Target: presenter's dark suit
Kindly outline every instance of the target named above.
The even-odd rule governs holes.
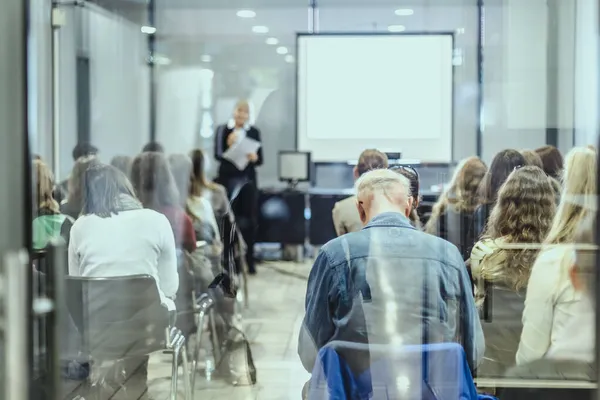
[[[216,181],[224,186],[227,190],[229,198],[233,200],[232,205],[238,226],[247,245],[246,260],[250,274],[255,272],[254,253],[253,249],[256,237],[258,218],[258,195],[256,171],[256,167],[262,165],[263,159],[262,146],[258,149],[257,154],[258,159],[255,163],[250,162],[246,168],[242,171],[229,161],[223,158],[223,154],[228,148],[227,139],[235,130],[226,125],[222,125],[217,128],[215,136],[215,158],[220,164]],[[246,128],[246,137],[261,142],[260,130],[251,126]]]

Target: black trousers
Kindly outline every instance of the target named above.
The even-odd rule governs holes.
[[[243,178],[233,178],[221,183],[227,188],[229,198],[231,202],[231,206],[236,219],[236,223],[247,246],[247,249],[245,257],[249,272],[256,273],[254,251],[254,246],[256,239],[258,220],[258,189],[255,181]]]

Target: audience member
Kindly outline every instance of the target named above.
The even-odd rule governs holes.
[[[420,201],[420,191],[419,176],[417,171],[413,167],[407,166],[397,166],[390,169],[398,173],[399,173],[409,180],[410,184],[410,191],[412,199],[412,208],[410,212],[409,217],[411,223],[415,228],[420,229],[422,228],[422,224],[419,215],[417,211]]]
[[[206,159],[204,153],[201,149],[196,149],[189,153],[193,164],[190,191],[190,198],[201,197],[207,199],[210,203],[217,219],[219,220],[224,216],[228,214],[234,219],[233,213],[231,212],[226,190],[223,186],[211,181],[206,178]]]
[[[163,153],[153,152],[145,152],[135,158],[132,165],[131,179],[136,194],[145,208],[149,208],[164,214],[169,221],[173,230],[178,248],[182,248],[191,253],[196,249],[196,238],[192,222],[181,206],[178,191],[167,161]]]
[[[471,285],[463,260],[455,246],[441,239],[414,229],[408,218],[413,207],[409,181],[403,176],[387,169],[380,169],[365,173],[356,182],[358,213],[365,229],[336,238],[322,247],[310,273],[306,294],[306,311],[299,339],[299,354],[306,371],[312,371],[319,348],[334,340],[356,343],[387,344],[391,346],[460,341],[464,346],[469,363],[472,368],[480,363],[484,350],[484,340],[481,326],[471,291]],[[368,367],[368,362],[357,361],[356,366]]]
[[[587,148],[579,147],[571,150],[566,156],[563,180],[564,187],[559,206],[548,235],[544,241],[544,246],[533,267],[527,290],[523,320],[523,330],[516,360],[518,364],[524,364],[543,357],[560,337],[560,333],[570,321],[573,311],[581,300],[581,293],[577,292],[568,277],[568,271],[574,263],[575,251],[573,247],[576,231],[584,220],[596,211],[596,179],[597,159],[596,152]]]
[[[74,162],[77,163],[77,161],[83,158],[88,158],[92,156],[96,156],[98,152],[97,148],[91,144],[87,142],[83,142],[77,144],[72,151],[72,157]],[[68,178],[62,181],[55,187],[54,192],[54,197],[56,201],[60,204],[67,196],[69,191],[69,187],[70,176]]]
[[[83,184],[84,176],[88,168],[100,164],[96,156],[80,157],[75,163],[70,176],[68,186],[68,194],[66,200],[61,204],[60,209],[61,213],[65,214],[74,219],[78,218],[81,212],[83,204]]]
[[[125,176],[129,177],[131,172],[132,158],[128,156],[120,155],[122,156],[116,156],[111,159],[110,165],[111,165],[119,170],[125,174]]]
[[[73,223],[73,219],[61,213],[59,205],[54,199],[52,194],[54,183],[53,175],[48,167],[40,160],[33,161],[34,205],[34,216],[32,233],[33,235],[33,250],[43,249],[49,244],[50,240],[63,236],[68,241],[69,233]]]
[[[555,212],[554,192],[549,181],[543,171],[537,167],[528,166],[517,169],[511,173],[500,189],[496,203],[492,211],[483,237],[473,248],[470,259],[470,266],[474,279],[496,283],[500,283],[515,291],[526,288],[532,266],[539,251],[534,248],[512,249],[510,245],[538,244],[542,243],[550,228]],[[479,286],[478,296],[483,296],[483,291]]]
[[[477,241],[476,237],[471,236],[474,213],[478,203],[477,191],[487,171],[486,165],[477,157],[471,157],[461,161],[456,169],[449,185],[440,196],[433,208],[432,213],[425,227],[425,231],[449,241],[457,247],[465,260],[469,259],[472,246]]]
[[[483,233],[491,212],[496,202],[499,190],[509,175],[517,168],[525,166],[526,162],[524,158],[518,151],[511,149],[507,149],[497,153],[493,159],[491,164],[484,177],[478,191],[479,206],[476,210],[473,228],[472,237],[479,238]]]
[[[160,142],[152,141],[148,143],[143,147],[142,152],[153,152],[164,153],[165,151],[163,146]]]
[[[530,166],[535,166],[541,168],[539,169],[543,169],[543,165],[542,160],[540,156],[537,152],[530,150],[522,150],[521,153],[525,160],[525,165]]]
[[[335,204],[332,212],[333,222],[338,236],[351,232],[359,231],[363,226],[356,208],[356,196],[352,196],[340,201]],[[365,173],[371,170],[388,167],[388,159],[386,154],[375,149],[367,149],[362,152],[354,169],[354,178],[357,179]]]
[[[175,308],[173,300],[178,288],[178,279],[175,240],[168,220],[162,215],[152,210],[144,209],[135,196],[132,187],[125,175],[112,166],[95,164],[86,171],[83,181],[83,206],[80,217],[72,227],[69,248],[69,274],[74,276],[111,277],[144,274],[151,275],[156,281],[163,304],[171,311]]]
[[[570,311],[570,318],[565,321],[564,329],[556,336],[548,349],[541,358],[515,367],[507,373],[507,377],[522,379],[538,379],[547,381],[562,380],[571,380],[593,382],[597,379],[597,368],[595,364],[596,320],[595,302],[597,297],[596,276],[598,272],[596,260],[597,256],[596,233],[596,212],[590,212],[577,228],[577,232],[572,238],[574,244],[575,254],[574,263],[568,267],[567,273],[574,289],[581,298]],[[503,392],[501,399],[531,399],[560,400],[565,399],[580,400],[592,398],[591,391],[580,389],[537,388],[525,391],[516,389],[508,389]]]
[[[546,145],[535,150],[540,157],[542,161],[543,167],[544,172],[549,176],[555,179],[559,180],[562,172],[563,166],[563,158],[559,150],[554,146],[550,145]]]

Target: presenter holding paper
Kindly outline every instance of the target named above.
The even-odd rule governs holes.
[[[250,274],[255,274],[254,254],[253,247],[255,242],[257,221],[257,203],[258,197],[256,167],[262,165],[263,159],[260,132],[257,128],[249,124],[249,102],[242,100],[236,104],[233,113],[233,118],[226,124],[217,127],[214,146],[216,159],[220,164],[216,181],[227,188],[229,199],[234,200],[232,203],[236,221],[247,244],[246,260]]]

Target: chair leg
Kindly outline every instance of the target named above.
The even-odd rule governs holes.
[[[212,340],[211,341],[213,349],[214,358],[220,362],[221,360],[220,344],[218,339],[215,318],[215,314],[212,308],[209,311],[209,323],[211,331]]]
[[[187,353],[187,349],[185,343],[185,339],[186,338],[182,337],[182,342],[181,349],[183,369],[184,381],[185,400],[193,400],[194,394],[191,387],[189,368]]]
[[[177,400],[178,382],[178,369],[179,357],[179,353],[178,349],[174,348],[173,350],[172,361],[172,366],[171,389],[171,400]]]
[[[203,330],[205,313],[202,309],[202,311],[198,312],[196,316],[196,322],[197,330],[196,339],[194,347],[193,357],[192,362],[192,374],[191,379],[192,391],[196,390],[195,389],[195,385],[196,377],[198,371],[199,357],[200,350],[203,334]],[[208,365],[207,368],[208,371]]]

